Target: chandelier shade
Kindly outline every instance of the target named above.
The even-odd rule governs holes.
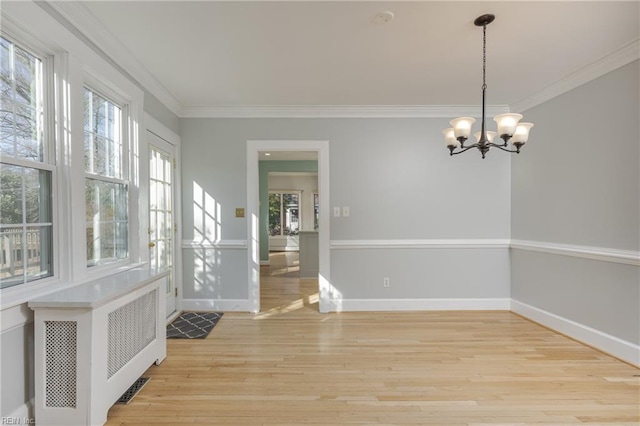
[[[474,20],[474,25],[483,27],[483,53],[482,76],[483,80],[482,89],[482,105],[481,130],[473,134],[477,141],[471,145],[465,146],[465,142],[470,138],[472,127],[476,120],[471,117],[459,117],[450,121],[451,128],[443,130],[445,140],[451,156],[463,153],[472,148],[477,148],[481,153],[483,160],[488,151],[493,148],[512,153],[519,153],[522,146],[528,141],[530,129],[534,127],[532,123],[523,123],[519,121],[524,117],[520,114],[514,113],[500,114],[494,117],[497,127],[497,132],[487,130],[485,117],[486,107],[486,26],[495,20],[495,16],[491,14],[484,14]],[[515,149],[507,148],[510,142]],[[498,143],[493,143],[497,136],[499,139]]]

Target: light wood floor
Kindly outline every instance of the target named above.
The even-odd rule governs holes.
[[[201,425],[337,425],[341,424],[398,425],[567,424],[636,425],[640,424],[640,370],[508,312],[409,312],[318,314],[317,280],[298,280],[295,254],[273,255],[272,267],[263,268],[261,282],[263,312],[256,315],[245,313],[226,313],[206,340],[168,340],[168,358],[160,365],[149,368],[150,383],[126,406],[115,406],[110,410],[108,425],[196,424]]]

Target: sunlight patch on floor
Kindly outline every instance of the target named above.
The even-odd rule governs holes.
[[[318,303],[319,299],[319,293],[317,293],[312,295],[304,297],[283,305],[275,307],[263,312],[257,314],[252,318],[255,320],[261,320],[269,318],[277,315],[284,314],[298,310],[303,308],[312,304]]]

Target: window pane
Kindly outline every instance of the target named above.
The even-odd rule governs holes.
[[[23,167],[3,164],[0,164],[0,221],[3,225],[12,224],[22,224],[24,219],[23,212]]]
[[[93,168],[92,172],[99,175],[104,176],[109,176],[107,164],[109,160],[108,159],[108,149],[109,141],[105,139],[95,135],[92,146],[93,150],[92,152],[93,160]]]
[[[93,127],[92,112],[92,91],[86,88],[84,90],[84,128],[85,132],[91,133],[92,125]]]
[[[48,277],[53,275],[52,257],[52,225],[47,226],[33,227],[27,227],[26,232],[27,240],[25,246],[25,253],[27,265],[27,281]]]
[[[16,105],[15,108],[14,125],[16,148],[15,156],[22,158],[26,158],[38,161],[42,158],[42,151],[40,128],[38,127],[39,113],[33,108],[28,106]]]
[[[318,193],[314,193],[314,230],[317,230],[319,226],[319,195]]]
[[[86,179],[86,200],[87,222],[86,229],[88,266],[94,266],[100,264],[109,263],[128,257],[128,203],[127,186],[123,184],[102,181],[95,179]]]
[[[272,193],[274,194],[269,194],[269,235],[273,236],[277,235],[281,235],[281,194]]]
[[[9,110],[5,110],[5,105],[0,106],[0,155],[5,155],[12,156],[15,151],[14,139],[15,141],[14,120],[13,107],[10,105],[8,106]]]
[[[20,226],[7,228],[0,230],[0,288],[4,288],[25,282],[24,277],[24,267],[23,256],[24,250],[23,243],[24,229]]]
[[[11,62],[12,52],[11,54],[12,45],[9,41],[3,38],[0,38],[0,77],[2,80],[3,84],[8,84],[9,87],[11,87],[10,80],[11,82]]]
[[[50,189],[51,179],[51,173],[47,171],[26,168],[24,173],[25,185],[25,211],[27,223],[51,223],[52,219],[51,188]]]
[[[115,252],[116,259],[124,259],[129,256],[128,249],[128,222],[118,222],[116,225]]]
[[[299,230],[299,199],[298,194],[283,194],[284,222],[285,225],[283,231],[283,235],[297,235]]]
[[[38,79],[38,62],[37,58],[16,46],[14,49],[14,72],[16,96],[15,98],[17,103],[30,106],[34,109],[38,107],[37,81]]]
[[[121,108],[89,89],[85,87],[84,98],[85,158],[85,172],[121,179],[123,178],[122,167],[123,147],[120,139],[121,129]]]

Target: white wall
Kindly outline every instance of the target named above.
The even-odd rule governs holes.
[[[638,124],[640,115],[639,65],[636,61],[553,99],[526,112],[527,118],[535,123],[530,142],[512,164],[512,237],[517,244],[512,254],[512,295],[516,301],[515,310],[554,327],[567,327],[562,331],[640,365],[640,277],[637,259],[640,246],[640,135]]]
[[[181,124],[183,152],[183,203],[185,239],[197,238],[194,223],[194,202],[189,198],[195,181],[220,207],[220,234],[220,245],[227,246],[235,241],[247,241],[246,219],[236,219],[233,214],[235,208],[246,204],[246,141],[251,140],[328,140],[330,144],[330,180],[331,206],[350,206],[351,217],[332,218],[330,223],[332,272],[329,278],[336,309],[349,306],[352,310],[377,301],[395,299],[398,305],[431,299],[475,299],[482,297],[503,301],[510,297],[508,250],[504,244],[487,248],[487,243],[498,243],[510,237],[510,156],[492,151],[484,161],[476,151],[450,158],[440,133],[449,124],[447,119],[346,119],[182,119]],[[241,252],[236,247],[219,250],[233,252],[234,261],[208,262],[213,270],[204,284],[195,282],[187,270],[194,261],[194,249],[185,245],[185,297],[201,301],[200,305],[214,305],[222,299],[248,300],[247,268],[234,269]],[[391,277],[391,287],[382,290],[382,277]],[[217,281],[216,275],[228,277],[225,283]],[[372,241],[382,248],[370,248]]]

